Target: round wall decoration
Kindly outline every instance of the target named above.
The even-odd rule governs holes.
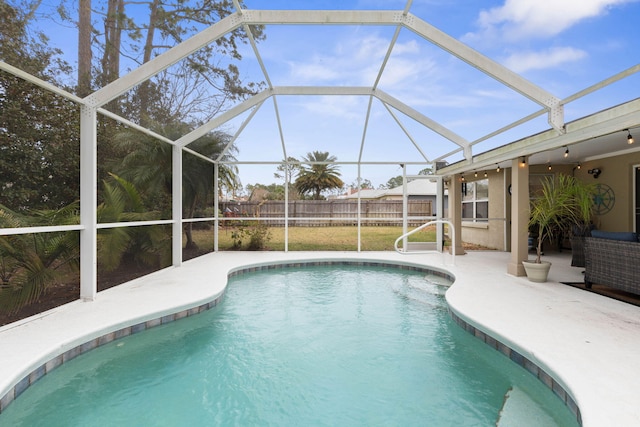
[[[601,215],[607,213],[612,209],[615,203],[615,195],[613,190],[608,185],[604,184],[597,184],[595,192],[593,199],[594,209],[594,214]]]

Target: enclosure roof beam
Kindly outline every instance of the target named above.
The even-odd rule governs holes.
[[[406,17],[405,23],[405,27],[444,50],[523,95],[533,101],[543,106],[551,108],[557,105],[560,101],[558,98],[514,72],[502,65],[492,60],[475,50],[424,21],[411,14]]]
[[[242,133],[246,126],[253,118],[262,105],[263,105],[264,101],[253,108],[253,109],[249,115],[242,123],[231,139],[217,157],[216,161],[222,160],[226,154],[230,149],[241,133]]]
[[[198,128],[175,141],[176,145],[183,146],[187,145],[229,121],[248,110],[264,102],[268,97],[272,96],[272,91],[268,90],[265,90],[239,104],[216,117]]]
[[[274,94],[283,95],[341,95],[364,96],[373,95],[384,103],[390,105],[399,111],[421,124],[427,127],[455,144],[461,147],[470,154],[470,145],[467,140],[448,129],[442,125],[381,90],[368,87],[342,87],[300,86],[278,86],[273,88]]]
[[[384,92],[380,90],[375,90],[375,96],[384,103],[389,105],[427,127],[460,147],[464,150],[465,156],[469,161],[471,158],[471,147],[468,141],[462,137],[416,110],[408,106],[404,103]]]
[[[303,24],[356,25],[401,25],[472,66],[549,110],[549,121],[555,129],[562,132],[563,118],[562,106],[560,99],[500,64],[492,60],[412,14],[406,11],[348,11],[294,10],[283,11],[271,10],[243,10],[242,21],[247,24]]]
[[[141,65],[129,73],[112,82],[85,98],[84,100],[88,105],[96,107],[102,106],[155,75],[174,64],[242,25],[238,12],[224,18],[218,22],[175,46],[151,60]]]
[[[5,62],[0,61],[0,69],[33,84],[65,98],[76,103],[80,104],[84,103],[81,98],[54,85],[30,74]]]
[[[427,163],[431,163],[431,162],[418,144],[410,133],[392,110],[388,104],[382,102],[382,104],[404,133],[414,146],[425,160]]]
[[[567,133],[559,135],[553,130],[542,132],[478,155],[471,160],[475,168],[480,169],[508,160],[570,145],[620,131],[620,129],[630,128],[640,124],[640,98],[571,122],[566,124]],[[468,171],[468,165],[459,162],[438,170],[438,174],[449,175]]]
[[[261,103],[269,97],[279,95],[322,96],[340,95],[345,96],[374,96],[385,104],[389,105],[426,127],[432,130],[460,147],[464,152],[466,158],[471,159],[471,147],[468,141],[440,124],[381,90],[375,90],[369,87],[290,86],[277,86],[272,89],[263,91],[216,117],[197,129],[175,141],[177,145],[184,146],[190,143],[234,118],[251,108]]]

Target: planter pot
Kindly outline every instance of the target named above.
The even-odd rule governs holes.
[[[528,279],[533,282],[546,282],[551,265],[551,263],[544,261],[540,264],[533,262],[523,261],[522,263],[526,272]]]

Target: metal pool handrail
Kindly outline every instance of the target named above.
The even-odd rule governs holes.
[[[432,250],[426,250],[406,251],[406,248],[404,246],[402,252],[398,247],[399,241],[419,231],[428,226],[436,223],[440,223],[449,225],[451,231],[452,243],[451,247],[452,261],[452,265],[455,265],[455,258],[456,254],[455,249],[455,229],[453,225],[454,224],[447,220],[432,220],[402,235],[396,239],[394,243],[394,247],[395,251],[401,254],[416,253],[428,253],[435,252]]]

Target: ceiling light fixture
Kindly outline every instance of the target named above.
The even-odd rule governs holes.
[[[564,153],[564,158],[567,158],[569,155],[569,151],[568,147],[567,147]]]
[[[626,129],[624,130],[628,132],[627,140],[628,144],[633,144],[634,142],[633,136],[630,134],[630,130],[628,129]]]
[[[488,176],[487,171],[484,171],[484,177],[486,178]]]
[[[523,156],[520,164],[522,168],[523,167],[527,164],[526,163],[525,156],[524,158]]]
[[[497,165],[496,172],[499,173],[500,171],[500,167],[498,163]]]
[[[548,168],[548,170],[551,171],[552,169],[552,167],[549,163]]]
[[[581,168],[581,163],[578,163],[577,168],[579,171]]]
[[[477,179],[478,175],[477,171],[476,170],[474,173],[474,177],[476,177]]]

